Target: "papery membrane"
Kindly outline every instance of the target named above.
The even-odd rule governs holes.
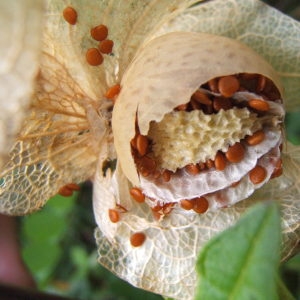
[[[297,250],[297,243],[300,239],[299,224],[300,202],[293,200],[299,198],[300,189],[298,176],[299,168],[299,148],[288,146],[291,152],[283,151],[283,164],[287,167],[282,176],[270,181],[245,201],[240,202],[232,207],[226,208],[200,215],[189,212],[176,207],[168,217],[159,222],[154,219],[150,208],[145,204],[137,205],[125,191],[120,193],[121,187],[128,186],[128,182],[119,167],[114,176],[112,194],[116,196],[110,202],[113,208],[116,202],[126,207],[131,201],[131,209],[123,215],[121,221],[115,226],[97,219],[98,227],[96,233],[99,257],[99,262],[125,280],[138,287],[176,299],[192,300],[194,296],[194,289],[197,277],[194,266],[200,249],[209,239],[235,223],[249,206],[259,201],[273,200],[280,201],[282,208],[281,212],[284,221],[282,225],[283,231],[283,242],[282,259],[289,257]],[[133,248],[130,244],[129,239],[131,234],[137,231],[143,231],[147,237],[145,244],[141,247]],[[106,214],[102,207],[108,199],[94,192],[95,214]],[[112,232],[108,235],[102,233],[108,231]],[[107,183],[111,180],[107,177]]]

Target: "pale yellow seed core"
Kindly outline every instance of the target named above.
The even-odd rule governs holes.
[[[192,163],[204,162],[210,159],[214,159],[219,150],[226,152],[229,146],[239,141],[245,137],[262,128],[262,124],[255,113],[251,113],[247,108],[234,108],[226,111],[221,110],[216,114],[208,115],[199,110],[188,111],[174,111],[165,115],[161,122],[151,122],[148,137],[153,141],[152,151],[157,162],[160,167],[173,171]]]

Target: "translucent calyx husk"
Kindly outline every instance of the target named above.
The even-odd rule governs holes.
[[[271,157],[278,159],[281,155],[284,164],[292,164],[280,150],[280,145],[283,141],[281,129],[284,112],[281,101],[281,97],[271,104],[269,113],[275,117],[268,117],[264,142],[252,150],[250,161],[255,160],[254,167],[259,160],[267,168],[271,164],[271,168],[265,181],[258,185],[259,189],[249,191],[249,184],[241,185],[238,199],[223,209],[224,205],[216,205],[209,211],[202,214],[182,209],[179,201],[185,196],[188,200],[196,195],[185,195],[186,189],[182,189],[182,194],[176,199],[177,192],[173,194],[171,188],[165,188],[141,175],[137,167],[131,144],[138,130],[140,135],[147,136],[151,130],[151,124],[163,122],[165,116],[174,112],[178,106],[189,102],[194,93],[212,79],[237,74],[258,74],[270,80],[280,96],[282,89],[277,74],[268,63],[252,50],[236,41],[223,37],[206,34],[176,32],[159,37],[142,46],[124,75],[121,84],[122,88],[114,108],[112,122],[114,141],[118,157],[116,172],[108,170],[104,175],[101,169],[97,172],[94,188],[94,208],[98,228],[96,234],[99,252],[99,262],[118,275],[136,286],[164,295],[179,299],[193,299],[196,276],[194,267],[199,250],[212,236],[234,224],[247,207],[258,201],[273,199],[282,200],[286,187],[292,184],[292,179],[284,176],[269,180],[275,167],[270,161]],[[284,224],[285,236],[285,246],[282,256],[289,255],[295,249],[291,237],[296,220],[291,219]],[[137,232],[143,232],[146,238],[142,245],[134,248],[130,242],[130,237]],[[254,97],[250,91],[238,91],[231,97],[245,103]],[[138,203],[130,194],[133,187],[141,190],[145,196],[145,203]],[[291,199],[289,195],[283,199],[283,217],[288,218]],[[111,208],[119,212],[118,222],[111,222],[108,212]],[[162,205],[158,218],[155,210],[158,205]],[[180,173],[175,185],[180,187]],[[205,91],[210,98],[212,91]],[[231,170],[225,177],[236,172]],[[245,198],[248,200],[233,204]],[[264,113],[258,112],[260,118]],[[261,101],[269,101],[261,97]],[[262,130],[259,126],[254,130]],[[274,124],[269,120],[275,120]],[[172,180],[165,185],[171,184]]]

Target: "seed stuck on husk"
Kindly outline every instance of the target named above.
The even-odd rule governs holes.
[[[76,10],[72,7],[68,6],[70,7],[66,7],[63,11],[63,16],[66,22],[67,22],[71,25],[75,25],[77,21],[77,17],[78,17]]]
[[[142,232],[139,232],[132,234],[130,238],[130,242],[133,247],[138,247],[142,246],[146,239],[146,235]]]

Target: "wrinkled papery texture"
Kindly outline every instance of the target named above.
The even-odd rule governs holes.
[[[24,117],[25,111],[28,107],[33,89],[33,83],[38,70],[38,61],[43,25],[42,18],[44,9],[42,0],[25,0],[23,1],[1,1],[0,6],[0,25],[2,29],[0,44],[0,88],[1,92],[0,105],[0,167],[2,167],[14,142],[14,139],[19,130]]]
[[[130,197],[129,192],[131,185],[123,174],[120,166],[111,179],[109,173],[105,179],[99,172],[95,180],[94,199],[94,207],[96,220],[99,227],[96,231],[96,237],[99,249],[99,261],[119,276],[139,287],[178,299],[193,299],[196,276],[194,265],[199,249],[215,234],[234,224],[245,210],[255,202],[272,199],[281,201],[283,221],[283,242],[282,259],[285,260],[298,250],[299,236],[299,183],[298,179],[299,165],[299,149],[289,144],[283,155],[284,175],[272,180],[262,188],[257,191],[248,199],[232,207],[201,215],[189,214],[175,207],[170,215],[161,222],[155,221],[149,208],[145,205],[136,205]],[[283,49],[289,62],[294,62],[281,67],[287,74],[291,68],[295,74],[284,79],[284,88],[286,92],[285,103],[291,110],[299,104],[299,99],[292,93],[297,93],[297,86],[292,82],[297,79],[299,67],[293,68],[299,63],[298,52],[290,42],[288,50],[273,42],[278,41],[284,36],[285,40],[299,42],[299,26],[295,21],[256,1],[243,1],[244,15],[239,20],[246,20],[245,15],[251,13],[254,18],[244,26],[246,34],[248,23],[250,34],[258,36],[256,48],[260,46],[263,41],[265,27],[259,26],[259,30],[251,31],[254,24],[260,24],[268,20],[267,16],[276,14],[275,31],[269,34],[270,47],[263,46],[260,52],[272,65],[278,59],[277,54]],[[121,222],[117,224],[111,224],[107,212],[108,208],[114,208],[117,202],[127,208],[130,212],[122,214]],[[144,231],[147,237],[145,244],[139,248],[134,248],[130,245],[129,238],[134,231]],[[235,24],[232,16],[224,21],[223,12],[215,6],[214,14],[210,11],[209,17],[213,20],[221,19],[223,23]],[[237,1],[223,1],[222,5],[232,4],[231,9],[238,11],[241,3]],[[175,21],[170,23],[156,35],[175,30]],[[166,86],[158,86],[160,99],[167,93]],[[182,30],[194,30],[184,23],[177,26]],[[291,35],[285,35],[286,29],[285,24],[293,29]],[[178,48],[170,49],[169,55],[175,53],[178,60]],[[181,71],[179,81],[185,83],[185,77]],[[206,5],[213,5],[214,1],[203,4],[202,8],[205,12]],[[159,78],[160,70],[149,79],[155,80],[155,75]],[[131,137],[127,130],[125,139],[129,141]],[[263,8],[265,16],[255,10]],[[195,12],[194,21],[201,23],[201,18],[197,19]],[[238,32],[235,25],[232,34]],[[148,84],[149,77],[142,82]],[[149,104],[151,110],[156,103]],[[126,117],[129,118],[126,106]],[[197,10],[197,6],[189,10]],[[135,90],[141,89],[139,84]],[[169,24],[173,29],[168,30]],[[269,19],[274,22],[274,17]],[[219,17],[216,11],[220,11]],[[145,115],[149,114],[146,109]],[[167,67],[169,71],[170,63]]]
[[[35,83],[33,96],[29,99],[30,108],[26,113],[26,119],[23,124],[17,140],[10,154],[10,159],[0,173],[0,211],[8,214],[22,215],[38,209],[65,184],[72,182],[78,183],[91,178],[95,172],[97,159],[101,165],[107,159],[115,159],[110,124],[112,102],[102,96],[108,87],[118,82],[139,46],[146,37],[143,32],[150,32],[195,1],[157,1],[128,1],[124,2],[108,0],[70,1],[66,2],[47,0],[45,23],[39,73]],[[106,24],[109,29],[109,38],[114,41],[113,54],[105,56],[104,63],[98,67],[89,66],[85,59],[85,51],[91,47],[97,47],[97,43],[90,37],[90,29],[100,24]],[[78,14],[77,24],[73,27],[62,18],[62,10],[69,5],[74,7]]]
[[[297,94],[299,90],[298,78],[299,64],[299,25],[294,21],[257,1],[214,0],[187,10],[175,19],[182,10],[197,1],[164,0],[132,1],[107,0],[69,1],[51,0],[48,4],[39,75],[36,81],[34,95],[30,98],[31,106],[17,141],[11,153],[11,160],[1,173],[0,190],[0,211],[12,214],[24,214],[37,209],[65,183],[82,181],[94,175],[98,158],[97,172],[95,178],[94,201],[95,217],[99,227],[96,231],[100,262],[119,276],[140,287],[179,299],[189,299],[193,296],[196,277],[194,266],[199,249],[211,237],[234,223],[250,204],[267,199],[277,199],[282,201],[284,224],[283,259],[292,255],[299,240],[299,205],[296,201],[299,197],[298,173],[300,153],[297,147],[289,146],[284,157],[284,176],[272,181],[249,199],[233,207],[199,216],[184,213],[175,209],[172,214],[161,223],[156,222],[146,204],[136,205],[129,195],[130,184],[119,167],[114,175],[107,171],[106,178],[102,176],[103,161],[107,158],[115,158],[109,124],[111,104],[102,95],[108,87],[119,82],[139,47],[146,41],[163,33],[176,30],[176,26],[185,31],[202,31],[200,21],[204,19],[211,32],[227,35],[239,39],[250,36],[244,41],[265,56],[284,79],[286,107],[292,109],[298,106]],[[115,43],[112,55],[106,56],[103,66],[93,67],[87,65],[84,58],[86,49],[97,44],[89,36],[89,28],[105,23],[109,28],[109,36]],[[128,207],[129,212],[122,215],[122,222],[113,225],[108,218],[107,209],[115,207],[116,202]],[[62,9],[69,4],[78,11],[78,24],[72,27],[62,19]],[[145,230],[147,239],[143,247],[133,249],[128,241],[131,232]],[[215,6],[213,13],[205,14],[206,9]],[[176,56],[175,48],[168,54]],[[235,15],[229,17],[229,11]],[[218,22],[221,26],[214,28]]]
[[[287,111],[295,110],[299,110],[300,78],[300,23],[277,10],[260,1],[254,0],[213,0],[187,9],[183,13],[166,24],[156,35],[160,35],[168,32],[179,31],[203,32],[225,36],[235,39],[249,46],[265,58],[279,74],[284,87],[285,106]]]
[[[292,159],[289,153],[283,153],[284,174],[280,177],[272,180],[261,189],[254,193],[249,199],[240,202],[232,207],[219,210],[215,212],[208,212],[202,215],[193,214],[176,207],[168,217],[159,222],[154,219],[151,211],[146,204],[137,205],[129,195],[130,185],[119,168],[112,178],[109,173],[106,177],[101,177],[99,172],[95,181],[94,198],[94,207],[96,219],[99,227],[96,231],[96,237],[99,255],[99,262],[122,278],[139,287],[177,299],[193,299],[196,280],[195,263],[199,250],[211,237],[227,228],[235,223],[249,206],[257,202],[271,199],[281,202],[283,225],[282,260],[286,259],[296,252],[300,238],[299,225],[300,204],[298,200],[300,190],[298,177],[300,152],[298,148],[288,145],[287,149],[291,149],[291,153],[297,158]],[[107,212],[109,208],[115,207],[116,202],[127,208],[130,212],[121,214],[121,222],[114,224],[110,222]],[[143,231],[147,237],[143,247],[133,248],[130,244],[129,237],[135,231]]]

